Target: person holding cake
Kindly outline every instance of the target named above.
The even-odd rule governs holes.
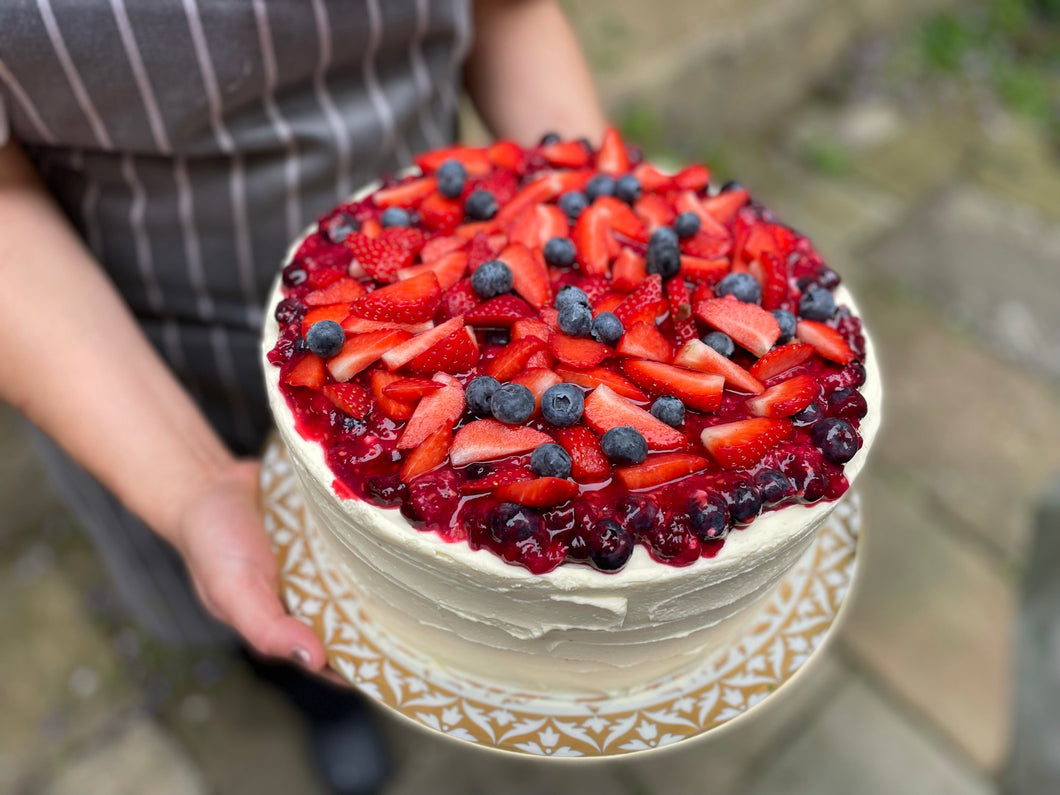
[[[227,3],[25,0],[0,8],[0,266],[7,288],[0,292],[0,394],[42,431],[41,449],[56,482],[87,528],[131,613],[160,639],[170,644],[210,644],[232,640],[232,630],[261,655],[290,659],[312,672],[325,670],[324,648],[308,627],[286,614],[276,592],[276,570],[257,506],[257,454],[270,421],[256,353],[267,290],[286,247],[306,224],[377,174],[409,165],[413,154],[451,142],[462,80],[492,134],[530,145],[547,130],[598,141],[606,124],[577,43],[555,0],[398,0]]]

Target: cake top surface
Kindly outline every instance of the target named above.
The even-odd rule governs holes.
[[[529,150],[504,141],[485,148],[455,147],[418,156],[416,172],[384,183],[327,213],[291,251],[273,313],[279,329],[267,357],[301,436],[322,446],[338,497],[399,509],[412,526],[452,542],[486,549],[537,574],[578,562],[608,573],[622,569],[639,544],[661,565],[682,566],[717,555],[733,528],[741,532],[762,513],[839,498],[849,486],[843,469],[862,446],[866,343],[858,317],[836,298],[839,279],[804,237],[781,223],[736,183],[712,189],[708,168],[694,165],[672,175],[661,173],[609,130],[599,150],[582,141],[546,140]]]

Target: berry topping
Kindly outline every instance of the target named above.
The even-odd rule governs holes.
[[[450,454],[453,466],[461,466],[479,461],[488,461],[528,452],[543,444],[551,443],[552,439],[548,435],[528,427],[512,427],[492,419],[481,419],[469,423],[461,427],[455,434]]]
[[[678,398],[664,395],[656,399],[652,404],[650,412],[653,416],[670,426],[675,428],[680,426],[684,423],[685,415],[685,406]]]
[[[758,472],[755,477],[755,485],[762,499],[763,505],[769,506],[777,504],[791,496],[793,492],[792,484],[785,475],[777,470],[767,469]]]
[[[555,309],[560,310],[567,306],[580,305],[589,306],[589,300],[587,295],[584,291],[577,287],[572,285],[566,285],[557,292],[555,300]]]
[[[557,427],[568,427],[580,422],[584,409],[584,397],[581,389],[570,383],[561,383],[547,389],[541,399],[541,412],[545,420]]]
[[[391,227],[407,227],[411,225],[412,221],[411,217],[408,211],[399,207],[393,206],[385,209],[380,218],[380,223],[384,228]]]
[[[766,388],[756,377],[700,340],[691,340],[678,351],[673,360],[674,365],[724,376],[726,388],[754,394],[761,393]]]
[[[634,546],[634,540],[632,534],[612,519],[602,519],[591,528],[586,542],[589,562],[600,571],[609,572],[617,571],[625,566],[632,554]]]
[[[584,337],[589,335],[593,325],[593,318],[592,313],[588,306],[580,303],[568,302],[558,311],[558,322],[560,329],[566,334],[576,337]]]
[[[543,260],[523,244],[514,243],[504,248],[499,257],[508,265],[512,273],[514,290],[531,305],[539,309],[548,306],[552,300],[552,294],[548,272]]]
[[[729,511],[724,499],[715,493],[700,489],[693,492],[688,499],[688,513],[692,531],[702,542],[722,540],[728,533],[731,527],[730,522]]]
[[[714,331],[703,336],[702,341],[722,356],[731,359],[735,351],[735,346],[731,338],[726,334],[722,332]]]
[[[345,332],[342,326],[333,320],[322,320],[313,324],[306,333],[305,340],[310,352],[322,358],[329,358],[339,353],[342,349],[345,339]]]
[[[780,330],[777,321],[771,314],[752,303],[745,303],[731,296],[703,301],[696,306],[695,313],[705,322],[716,329],[724,332],[738,344],[760,357],[769,351],[779,336]]]
[[[713,412],[721,405],[724,382],[724,378],[720,376],[649,360],[632,360],[622,363],[623,370],[635,384],[643,389],[649,394],[657,396],[668,395],[677,397],[687,406],[703,412]]]
[[[631,174],[626,174],[618,179],[615,183],[614,194],[617,198],[629,204],[633,204],[641,195],[642,191],[642,187],[637,177]]]
[[[630,426],[616,426],[605,432],[601,438],[601,448],[605,456],[614,463],[623,464],[640,464],[647,456],[648,446],[644,436],[637,430]]]
[[[600,446],[600,441],[591,430],[580,424],[566,428],[557,428],[554,432],[557,440],[571,457],[571,477],[581,482],[599,481],[610,475],[611,467]]]
[[[463,193],[467,176],[467,170],[458,160],[450,159],[442,163],[436,174],[439,192],[445,197],[453,199],[459,198]]]
[[[646,260],[646,266],[648,273],[660,275],[664,281],[669,279],[679,272],[681,265],[681,254],[678,244],[678,238],[674,230],[667,227],[661,227],[651,234],[648,246]]]
[[[864,397],[853,388],[840,388],[828,396],[829,414],[840,417],[850,421],[861,420],[867,413],[868,407]]]
[[[493,194],[488,191],[479,189],[472,192],[468,197],[464,206],[464,211],[469,219],[476,221],[486,221],[491,219],[498,213],[498,203]]]
[[[471,276],[471,286],[480,297],[487,299],[511,291],[513,284],[513,274],[506,263],[498,259],[492,259],[482,264]]]
[[[353,313],[368,319],[391,321],[402,323],[416,323],[431,319],[441,299],[441,288],[437,278],[433,272],[426,272],[403,281],[377,289],[358,299],[352,304]]]
[[[567,478],[571,476],[572,459],[564,448],[557,444],[551,443],[536,448],[531,455],[530,462],[531,469],[537,476],[544,477]]]
[[[647,441],[650,448],[662,450],[680,448],[686,445],[686,439],[683,434],[655,418],[650,413],[617,394],[605,384],[595,388],[585,400],[584,414],[588,425],[601,435],[611,428],[627,425],[636,429]]]
[[[663,453],[651,456],[638,465],[617,469],[615,474],[627,489],[633,490],[651,488],[680,479],[699,471],[706,469],[710,462],[704,457],[683,453]],[[609,432],[613,434],[623,429],[617,428]]]
[[[528,509],[523,505],[511,502],[504,502],[494,507],[489,516],[489,523],[490,533],[496,541],[505,544],[514,544],[544,533],[544,525],[539,513]]]
[[[683,239],[692,237],[700,231],[701,223],[699,215],[691,211],[685,211],[677,215],[673,222],[673,228],[679,238]]]
[[[348,337],[340,352],[327,361],[327,371],[336,382],[344,382],[349,380],[372,364],[393,347],[402,343],[413,336],[408,332],[401,330],[385,330]]]
[[[860,443],[860,438],[857,432],[847,420],[836,417],[827,417],[816,422],[813,426],[811,432],[811,437],[815,445],[820,448],[825,458],[834,463],[843,464],[850,460],[857,453]]]
[[[366,417],[371,410],[372,404],[371,397],[368,391],[360,385],[348,383],[337,383],[323,386],[320,391],[337,407],[352,417],[362,419]]]
[[[602,196],[610,196],[614,195],[616,187],[616,182],[612,177],[602,174],[598,174],[590,179],[587,184],[585,190],[585,195],[590,203]]]
[[[411,449],[417,447],[432,433],[446,423],[454,424],[463,412],[465,404],[464,391],[459,381],[447,374],[438,374],[435,379],[443,384],[443,388],[423,397],[417,405],[397,443],[397,449]]]
[[[812,346],[801,343],[792,343],[775,348],[767,353],[751,366],[750,371],[753,376],[764,381],[782,373],[807,361],[813,356],[815,350]]]
[[[564,211],[571,222],[577,219],[588,206],[589,202],[584,194],[576,191],[572,191],[562,194],[559,198],[557,203],[560,209]]]
[[[836,308],[834,299],[829,291],[820,287],[810,287],[801,297],[799,301],[799,314],[804,318],[816,321],[827,321],[835,314]]]
[[[623,324],[613,312],[601,312],[592,319],[591,333],[594,339],[606,345],[613,346],[621,339],[624,332]]]
[[[547,264],[559,267],[568,267],[574,264],[576,255],[576,248],[573,242],[569,238],[563,237],[551,237],[546,243],[543,250],[544,258]]]
[[[406,458],[401,468],[400,475],[402,481],[408,483],[418,476],[434,469],[444,463],[448,457],[453,435],[451,421],[446,421],[424,439],[422,443],[412,450]]]
[[[542,477],[535,480],[523,481],[501,486],[492,493],[494,497],[522,505],[542,508],[558,506],[570,500],[579,490],[578,485],[572,481],[556,477]]]
[[[747,400],[745,405],[753,415],[761,417],[788,417],[801,411],[814,400],[818,393],[818,385],[811,375],[799,375],[774,385],[758,395]]]
[[[812,346],[819,355],[826,359],[842,364],[846,364],[854,360],[855,354],[841,334],[835,329],[822,323],[811,320],[800,320],[797,326],[797,336],[799,340]]]
[[[788,438],[793,430],[789,421],[780,419],[748,419],[707,427],[701,432],[701,439],[704,446],[721,467],[728,469],[740,469],[749,468],[759,463],[766,453]]]
[[[468,370],[479,360],[479,348],[474,334],[469,327],[458,328],[445,338],[413,359],[404,366],[409,373],[426,377],[439,372],[454,374],[462,373]]]
[[[715,287],[715,292],[718,297],[730,295],[742,302],[756,304],[761,303],[761,289],[757,281],[748,273],[730,273],[721,280]]]
[[[500,387],[500,383],[495,378],[488,376],[479,376],[469,382],[465,390],[465,400],[468,411],[479,417],[492,417],[491,400],[494,392]]]
[[[731,501],[729,507],[730,514],[734,522],[738,524],[747,524],[757,517],[762,507],[762,499],[756,488],[749,483],[741,482],[736,485],[731,494]]]
[[[517,384],[509,383],[501,386],[495,390],[490,400],[491,411],[494,418],[506,424],[515,425],[523,423],[531,417],[536,407],[536,401],[534,395],[527,387]]]

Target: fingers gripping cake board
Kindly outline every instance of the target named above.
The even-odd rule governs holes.
[[[862,466],[878,426],[881,394],[876,363],[852,298],[805,237],[784,225],[735,183],[716,188],[702,165],[662,174],[610,129],[598,150],[583,141],[553,141],[526,150],[506,141],[484,148],[457,147],[421,155],[413,172],[370,188],[328,214],[293,247],[269,302],[263,349],[270,404],[318,533],[374,620],[396,639],[455,672],[537,693],[625,693],[723,649],[754,615],[755,608],[803,554]]]

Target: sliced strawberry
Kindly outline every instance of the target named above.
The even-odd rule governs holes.
[[[640,321],[627,328],[618,343],[616,350],[619,356],[654,360],[660,362],[669,362],[673,356],[673,351],[667,339],[653,323]]]
[[[679,398],[686,406],[705,412],[712,412],[717,410],[721,403],[725,379],[721,376],[674,366],[655,361],[639,360],[623,361],[622,368],[631,380],[654,397],[669,395]]]
[[[307,353],[288,371],[284,379],[285,383],[291,386],[298,386],[319,389],[324,383],[326,377],[325,364],[324,360],[311,353]]]
[[[615,128],[610,127],[605,130],[600,148],[596,154],[596,170],[609,175],[618,176],[624,175],[630,171],[630,164],[625,144]]]
[[[463,202],[459,199],[450,199],[439,193],[435,193],[425,199],[419,207],[420,220],[427,228],[447,235],[452,233],[460,224],[464,216]]]
[[[511,269],[513,280],[513,289],[533,306],[539,308],[551,305],[552,296],[549,275],[545,262],[523,244],[511,243],[498,256]]]
[[[486,151],[480,148],[461,146],[455,146],[437,150],[418,155],[413,158],[415,163],[426,173],[432,173],[438,170],[445,161],[452,159],[461,163],[470,176],[484,176],[492,170],[492,164]]]
[[[420,230],[413,227],[390,227],[380,231],[378,239],[385,244],[415,254],[419,254],[425,244],[425,234]]]
[[[575,190],[582,190],[594,173],[591,169],[554,172],[541,177],[522,188],[514,198],[500,209],[496,217],[499,222],[508,223],[527,206],[540,204],[555,198],[563,193]]]
[[[818,396],[818,385],[811,375],[799,375],[774,385],[761,394],[747,400],[744,404],[754,416],[777,418],[790,416],[803,410]]]
[[[699,233],[709,237],[719,238],[731,241],[732,236],[729,230],[706,210],[701,200],[694,191],[687,190],[680,193],[675,201],[675,207],[678,212],[693,212],[700,220],[700,228]]]
[[[465,322],[469,325],[483,327],[511,327],[514,322],[521,319],[532,318],[536,315],[535,310],[519,297],[508,294],[503,294],[487,300],[479,305],[465,316]]]
[[[453,437],[452,428],[452,422],[446,422],[428,435],[423,442],[409,453],[404,462],[400,471],[400,477],[403,482],[408,483],[417,476],[432,470],[442,464],[448,456]]]
[[[354,302],[352,306],[354,313],[372,320],[387,320],[402,323],[414,323],[426,321],[432,318],[439,304],[442,291],[436,275],[429,271],[373,291]]]
[[[473,311],[479,304],[481,300],[475,292],[471,285],[470,277],[465,277],[443,292],[440,302],[439,316],[443,319],[466,315]]]
[[[615,474],[627,489],[632,490],[652,488],[706,469],[709,465],[709,459],[685,453],[664,453],[649,457],[642,464],[616,469]]]
[[[732,249],[732,242],[730,237],[713,236],[701,230],[690,237],[680,242],[680,248],[683,254],[702,259],[712,260],[726,257]]]
[[[762,222],[751,226],[743,237],[739,251],[734,252],[734,259],[738,258],[747,263],[762,257],[763,253],[768,252],[779,256],[781,252],[774,230],[774,225]]]
[[[551,307],[544,307],[539,310],[539,316],[541,320],[555,332],[559,330],[558,319],[558,311]]]
[[[791,343],[772,349],[750,367],[750,374],[759,380],[764,381],[770,378],[805,362],[814,354],[815,350],[813,346],[802,343]]]
[[[382,230],[381,222],[375,218],[370,218],[362,222],[361,226],[360,233],[365,236],[372,239],[378,238]],[[354,275],[352,271],[350,275]]]
[[[419,378],[407,378],[403,377],[383,387],[383,393],[390,398],[404,402],[415,402],[426,395],[441,389],[444,385],[438,381]]]
[[[347,277],[342,277],[332,282],[326,287],[312,291],[306,295],[303,301],[307,306],[322,306],[343,303],[348,304],[366,293],[365,289],[357,280]]]
[[[569,500],[580,491],[577,483],[570,480],[553,477],[543,477],[532,480],[515,483],[499,487],[493,492],[493,496],[505,501],[538,508],[559,506]]]
[[[450,453],[451,463],[455,466],[463,466],[470,463],[497,459],[528,452],[543,444],[552,442],[552,438],[542,432],[526,426],[509,426],[492,419],[481,419],[469,423],[460,428],[454,437]]]
[[[662,280],[660,274],[651,274],[641,282],[633,292],[615,309],[615,313],[627,330],[636,322],[642,321],[654,324],[657,317],[665,313],[668,309],[668,303],[662,293]]]
[[[685,255],[681,257],[680,275],[682,279],[700,284],[713,285],[720,281],[730,272],[730,262],[726,259],[705,259]],[[709,295],[713,297],[713,290]]]
[[[594,203],[580,214],[571,233],[571,238],[577,249],[576,261],[585,275],[606,275],[610,261],[609,241],[613,240],[609,224],[609,215],[606,209]]]
[[[590,304],[594,306],[604,298],[611,290],[612,286],[610,280],[603,276],[587,276],[582,279],[579,284],[580,288],[585,292]]]
[[[707,187],[710,181],[710,171],[705,165],[691,165],[683,169],[673,177],[673,182],[676,187],[685,190],[698,191]]]
[[[423,263],[399,270],[397,275],[399,280],[404,280],[428,271],[433,272],[437,278],[441,289],[445,290],[457,283],[465,274],[467,270],[468,253],[462,251],[455,251],[430,263]]]
[[[779,308],[787,297],[789,289],[787,266],[781,258],[770,252],[763,252],[760,259],[751,262],[749,268],[751,275],[758,281],[761,288],[762,296],[761,304],[764,309],[771,310]]]
[[[539,236],[537,245],[542,247],[552,238],[567,238],[571,230],[566,213],[556,205],[550,204],[545,204],[536,206]]]
[[[588,425],[596,432],[601,435],[611,428],[621,426],[632,426],[644,436],[650,449],[672,449],[686,446],[686,440],[684,434],[660,421],[648,412],[617,394],[606,385],[601,385],[592,391],[585,399],[584,416]]]
[[[468,253],[468,266],[469,272],[473,273],[480,266],[484,263],[495,258],[500,249],[494,248],[488,234],[481,232],[474,235],[470,243]]]
[[[612,354],[612,350],[605,345],[586,338],[577,338],[568,336],[562,333],[556,332],[552,336],[549,342],[549,347],[554,356],[561,362],[575,368],[583,369],[596,366]]]
[[[605,295],[600,300],[596,302],[592,311],[594,317],[602,313],[607,312],[613,313],[617,308],[625,299],[626,295],[620,292],[613,292]]]
[[[476,365],[479,358],[479,348],[473,332],[468,326],[457,330],[405,365],[405,370],[411,374],[428,377],[440,372],[452,374],[464,373]]]
[[[491,492],[502,486],[534,479],[535,476],[527,465],[521,466],[514,465],[510,466],[492,468],[484,476],[477,479],[463,481],[458,488],[462,494],[477,494]]]
[[[371,238],[362,233],[355,233],[348,236],[344,242],[351,252],[355,263],[376,280],[385,283],[394,281],[399,270],[412,264],[414,260],[413,254],[403,249],[387,244],[377,238]]]
[[[838,331],[820,322],[809,320],[800,320],[797,325],[797,337],[800,341],[812,345],[818,354],[824,358],[842,364],[847,364],[855,358],[855,354]]]
[[[428,263],[433,262],[455,251],[463,249],[468,245],[468,241],[462,237],[456,236],[442,236],[435,237],[425,243],[420,253],[420,257],[423,263]]]
[[[740,188],[723,192],[713,197],[706,198],[701,200],[702,207],[713,219],[724,225],[731,224],[737,213],[748,202],[749,194],[745,189]]]
[[[512,342],[503,348],[487,365],[486,374],[495,378],[499,381],[507,381],[525,368],[527,360],[535,353],[545,349],[547,343],[535,337],[531,337]]]
[[[527,361],[526,365],[528,369],[535,368],[543,368],[550,369],[556,364],[556,360],[549,350],[542,350],[532,355]]]
[[[375,369],[370,374],[370,387],[376,404],[385,416],[398,421],[405,421],[412,417],[415,408],[414,403],[396,400],[385,393],[386,387],[394,383],[405,379],[401,376],[383,369]]]
[[[429,330],[434,325],[429,321],[412,324],[403,324],[387,321],[370,320],[355,315],[351,315],[342,321],[343,329],[349,334],[361,334],[374,331],[401,329],[416,334]]]
[[[601,208],[606,211],[609,226],[616,232],[626,237],[637,241],[647,243],[649,236],[647,227],[628,204],[612,196],[600,196],[594,201],[593,206]]]
[[[524,149],[514,142],[509,140],[502,140],[494,143],[487,149],[487,156],[492,164],[521,176],[525,172],[527,157]]]
[[[791,435],[793,426],[789,420],[756,418],[707,427],[701,432],[701,439],[704,446],[716,461],[725,469],[744,469],[752,467],[759,463],[768,451],[775,447]]]
[[[725,379],[725,388],[756,394],[761,393],[765,388],[761,382],[747,371],[734,362],[726,358],[698,339],[689,341],[676,354],[673,361],[674,365],[722,375]]]
[[[496,217],[487,221],[471,222],[464,223],[460,225],[454,230],[453,234],[464,238],[470,240],[479,234],[484,234],[491,237],[501,228],[501,223]]]
[[[543,341],[548,342],[552,335],[552,328],[542,320],[529,318],[513,321],[511,328],[511,340],[514,341],[533,336],[538,338]]]
[[[397,449],[412,449],[419,445],[436,430],[447,423],[454,424],[461,416],[465,407],[464,389],[458,380],[449,375],[440,372],[433,378],[443,384],[443,388],[421,399],[396,444]]]
[[[555,369],[557,374],[563,381],[592,389],[604,383],[618,394],[631,400],[645,402],[649,397],[634,384],[616,372],[602,367],[596,367],[580,370],[560,366]]]
[[[662,197],[653,193],[644,193],[634,204],[634,211],[644,223],[650,232],[664,226],[670,226],[676,218],[677,214],[668,202]]]
[[[529,360],[527,369],[511,378],[511,383],[525,386],[535,395],[535,411],[539,410],[541,397],[547,389],[564,381],[557,373],[546,367],[529,367]]]
[[[401,330],[383,330],[348,337],[340,352],[327,361],[327,368],[333,379],[338,382],[347,381],[376,361],[387,351],[413,337],[409,332]]]
[[[574,140],[555,143],[541,147],[540,154],[549,164],[556,167],[581,168],[588,166],[592,158],[592,154],[582,142]]]
[[[537,210],[538,206],[528,206],[519,213],[508,226],[508,239],[511,244],[519,243],[531,249],[540,245],[540,225]]]
[[[462,328],[464,324],[463,318],[453,318],[386,351],[381,357],[384,363],[392,370],[396,370],[412,360]]]
[[[612,270],[612,284],[615,290],[627,293],[635,290],[638,285],[642,283],[647,276],[645,259],[637,254],[632,249],[624,248],[615,261]]]
[[[780,335],[780,327],[775,317],[769,312],[756,305],[740,301],[731,296],[706,300],[696,306],[695,311],[698,317],[711,326],[727,334],[738,344],[760,357],[770,350]]]
[[[571,477],[580,482],[590,482],[602,480],[611,474],[611,465],[601,449],[599,438],[590,429],[582,425],[576,425],[566,428],[554,428],[555,439],[566,451],[572,460]]]
[[[350,313],[350,305],[344,304],[338,305],[330,305],[314,308],[307,312],[302,321],[301,327],[302,337],[306,334],[311,326],[317,322],[324,320],[332,320],[336,322],[342,323],[346,320]]]
[[[393,207],[401,207],[407,209],[412,209],[416,207],[426,198],[435,192],[437,188],[437,180],[433,177],[423,177],[380,189],[373,193],[372,200],[375,205],[382,208]]]
[[[371,397],[367,389],[357,384],[349,383],[327,384],[321,388],[322,393],[336,406],[352,417],[359,418],[367,417],[371,410],[373,405]]]
[[[673,187],[673,178],[657,169],[647,162],[643,162],[634,167],[633,174],[638,180],[644,192],[658,192]]]
[[[666,283],[665,288],[670,310],[670,319],[674,327],[674,338],[679,345],[698,337],[698,331],[692,313],[691,295],[684,280],[679,278],[672,278]]]

